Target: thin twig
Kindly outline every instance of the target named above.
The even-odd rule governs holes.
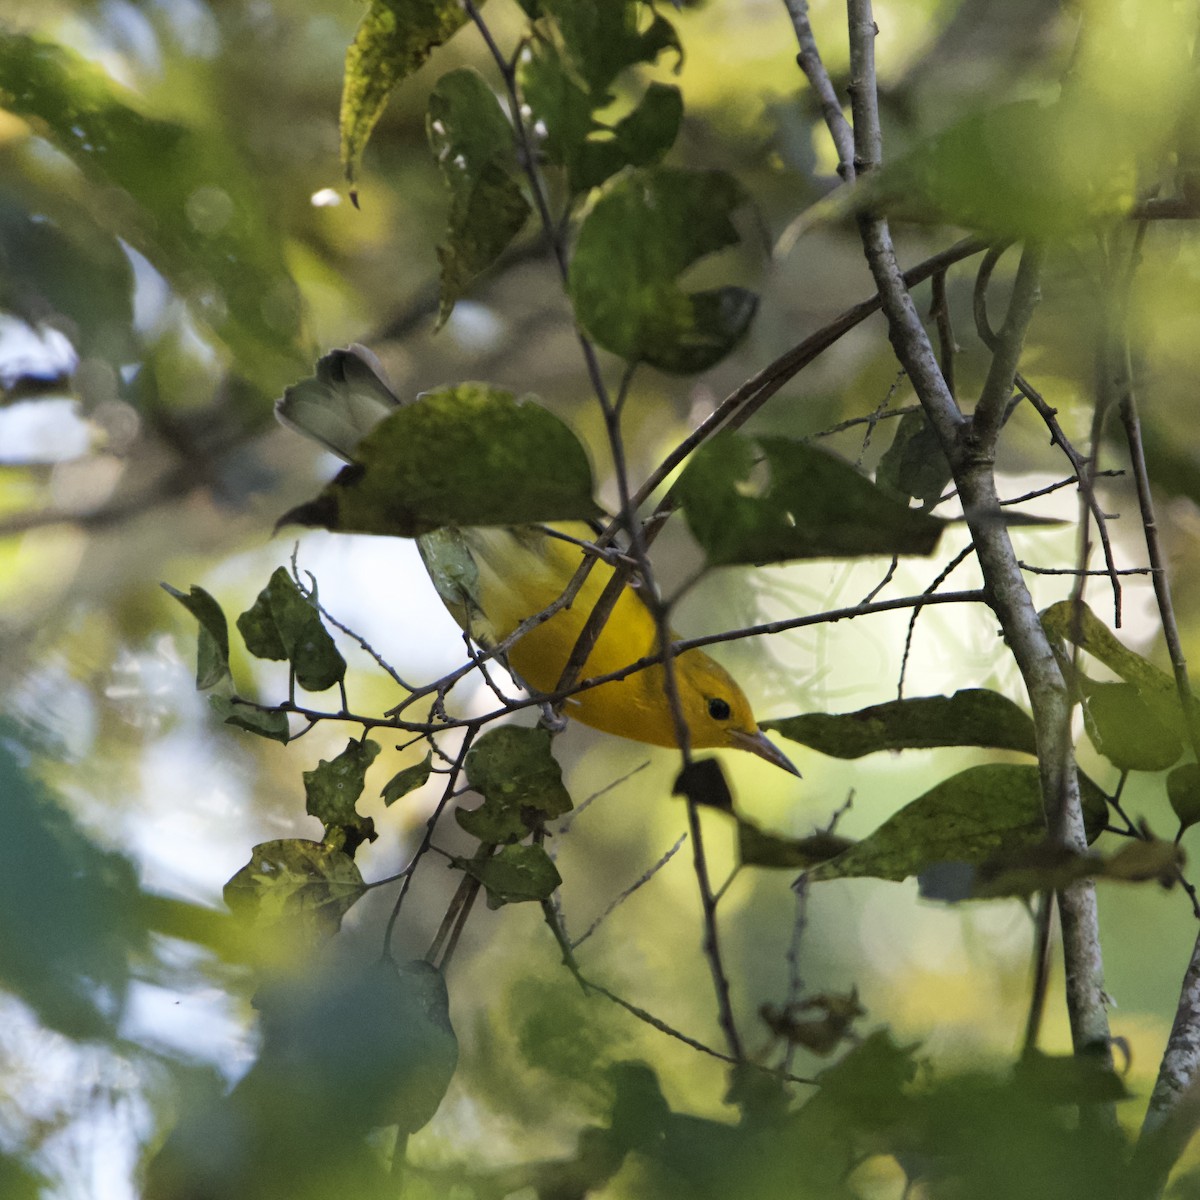
[[[1045,1002],[1048,994],[1051,964],[1050,960],[1052,923],[1055,905],[1055,895],[1053,891],[1044,891],[1039,895],[1037,911],[1034,917],[1033,974],[1030,991],[1030,999],[1022,1045],[1022,1056],[1027,1056],[1036,1051],[1045,1009]]]
[[[946,269],[936,273],[932,278],[931,314],[934,318],[939,340],[939,362],[950,396],[956,396],[954,369],[955,357],[958,347],[953,333],[952,318],[946,290]]]
[[[1050,431],[1052,444],[1057,444],[1069,461],[1078,480],[1081,499],[1095,523],[1112,588],[1114,609],[1114,627],[1120,628],[1122,623],[1122,595],[1107,523],[1107,515],[1101,507],[1095,491],[1094,480],[1102,475],[1113,474],[1096,470],[1095,458],[1084,459],[1075,449],[1058,422],[1056,412],[1024,376],[1018,373],[1014,381],[1018,389],[1034,407]],[[1086,523],[1083,533],[1086,558],[1087,529]],[[1099,444],[1093,441],[1093,449]]]
[[[391,942],[395,926],[418,864],[430,848],[434,832],[442,814],[456,792],[457,780],[476,732],[470,728],[465,735],[446,780],[442,795],[426,823],[425,831],[420,842],[403,871],[403,883],[395,901],[386,926],[383,942],[383,958],[391,958]]]
[[[267,705],[237,697],[235,702],[262,713],[292,713],[314,721],[342,721],[370,728],[386,728],[421,734],[433,734],[457,728],[478,729],[502,716],[558,700],[622,679],[662,663],[658,653],[645,656],[622,668],[581,681],[565,693],[511,700],[505,708],[468,718],[448,718],[437,722],[419,723],[392,717],[373,718],[354,713],[317,710],[294,704]],[[789,618],[674,642],[671,647],[677,656],[689,650],[756,636],[770,636],[796,629],[904,609],[934,605],[984,602],[988,596],[982,588],[950,593],[909,596],[854,605],[843,608]]]
[[[797,63],[820,102],[823,117],[838,155],[838,173],[844,183],[854,183],[854,136],[830,77],[821,58],[809,19],[809,6],[807,0],[785,0],[800,49],[797,58]]]
[[[1076,474],[1041,488],[1033,490],[1016,497],[1000,499],[1000,507],[1020,505],[1079,483],[1079,478]],[[1119,477],[1124,475],[1124,471],[1116,468],[1095,473],[1095,477]],[[1097,573],[1106,574],[1102,571]]]
[[[584,976],[569,943],[557,923],[557,916],[549,902],[542,902],[543,914],[559,945],[565,965],[585,992],[598,994],[658,1031],[708,1056],[733,1065],[746,1065],[787,1082],[806,1085],[815,1083],[812,1079],[783,1073],[720,1051],[678,1030],[646,1010],[626,1000],[602,985],[598,984]]]
[[[974,543],[969,543],[948,562],[925,590],[926,595],[933,595],[941,585],[960,565],[974,554]],[[897,700],[902,699],[905,680],[916,624],[922,608],[915,608],[908,623],[897,688]]]
[[[569,813],[565,815],[555,831],[559,837],[567,835],[574,823],[590,805],[606,794],[614,790],[626,782],[635,775],[650,766],[650,760],[647,759],[621,776],[612,780],[604,786],[588,796],[581,802],[575,805]]]
[[[656,874],[666,866],[683,845],[687,835],[682,833],[674,844],[650,867],[636,880],[616,896],[579,937],[571,940],[571,948],[575,950],[596,932],[608,917],[625,901],[653,879]]]
[[[1055,576],[1100,576],[1110,578],[1113,573],[1106,569],[1091,569],[1081,570],[1075,567],[1067,568],[1053,568],[1036,566],[1019,560],[1019,566],[1024,571],[1035,574]],[[1123,568],[1116,571],[1117,576],[1134,576],[1152,574],[1152,569],[1148,567],[1139,568]]]
[[[849,331],[881,309],[882,301],[878,294],[851,307],[745,381],[719,404],[690,435],[678,444],[649,476],[633,497],[639,507],[693,451],[720,428],[739,428],[791,379]],[[976,238],[967,238],[903,273],[905,286],[915,287],[941,269],[983,251],[988,243]]]
[[[1024,343],[1024,334],[1031,321],[1034,309],[1040,298],[1040,279],[1044,252],[1040,245],[1031,242],[1022,253],[1004,322],[991,348],[992,358],[987,378],[975,407],[971,428],[973,440],[983,446],[994,446],[1003,422]]]

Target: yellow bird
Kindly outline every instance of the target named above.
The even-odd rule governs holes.
[[[592,540],[592,530],[582,522],[552,526],[444,528],[417,538],[420,553],[441,598],[458,624],[480,644],[489,648],[508,638],[525,619],[550,607],[564,592],[586,553],[577,542]],[[318,367],[318,377],[289,389],[275,407],[280,420],[349,461],[363,435],[399,404],[376,357],[360,345],[328,355]],[[694,648],[675,657],[674,666],[682,714],[694,748],[731,748],[747,750],[795,775],[800,773],[758,727],[745,694],[730,674],[705,652]],[[664,687],[664,669],[660,664],[569,697],[565,715],[607,733],[665,747],[678,747],[674,720]],[[614,571],[608,563],[596,562],[573,602],[522,636],[507,652],[507,664],[531,690],[553,692],[584,626]],[[615,672],[657,651],[656,625],[649,609],[635,588],[627,586],[621,593],[578,678],[585,679]],[[554,536],[548,529],[555,529],[576,542]]]
[[[503,528],[444,529],[418,539],[418,547],[441,596],[458,624],[484,646],[494,646],[509,637],[523,620],[550,607],[563,593],[586,553],[581,547],[539,527]],[[675,657],[674,666],[681,708],[693,747],[746,749],[795,774],[795,768],[758,728],[746,696],[728,672],[705,652],[694,648]],[[673,716],[664,691],[664,668],[660,664],[569,697],[564,712],[573,719],[611,734],[666,747],[678,746]],[[587,620],[614,571],[602,560],[594,565],[573,603],[523,635],[507,652],[507,661],[515,673],[536,691],[553,692]],[[585,679],[615,672],[657,651],[656,625],[648,607],[634,588],[624,587],[578,678]],[[593,532],[583,523],[566,523],[549,527],[580,541],[590,541]],[[444,570],[448,561],[469,564],[470,581]]]

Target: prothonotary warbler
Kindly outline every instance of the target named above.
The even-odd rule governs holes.
[[[526,619],[550,607],[565,591],[586,552],[578,543],[592,540],[592,531],[585,523],[565,523],[553,526],[443,528],[417,539],[420,552],[440,595],[456,622],[485,648],[505,640]],[[291,387],[275,407],[279,419],[352,463],[358,441],[400,403],[373,353],[357,345],[328,357],[340,359],[319,378]],[[674,667],[681,710],[694,748],[733,748],[747,750],[794,774],[800,773],[758,727],[744,692],[726,670],[705,652],[694,648],[674,657]],[[657,665],[570,696],[564,710],[569,717],[608,733],[664,747],[678,747],[675,721],[664,689],[664,667]],[[587,619],[613,573],[613,566],[598,560],[572,603],[523,635],[507,650],[507,664],[532,690],[553,692]],[[580,672],[580,680],[609,674],[657,652],[656,626],[648,606],[634,587],[625,587]],[[555,537],[550,528],[568,536]]]

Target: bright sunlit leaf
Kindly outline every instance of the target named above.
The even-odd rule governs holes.
[[[364,881],[351,856],[332,846],[303,839],[283,839],[255,845],[250,860],[224,885],[224,900],[231,910],[267,933],[276,928],[293,932],[301,943],[318,943],[337,931],[345,914],[365,892]]]

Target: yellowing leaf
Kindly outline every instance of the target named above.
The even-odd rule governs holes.
[[[432,50],[453,35],[469,19],[459,0],[371,0],[346,55],[340,117],[342,165],[351,188],[355,189],[363,151],[393,89],[425,62]]]

